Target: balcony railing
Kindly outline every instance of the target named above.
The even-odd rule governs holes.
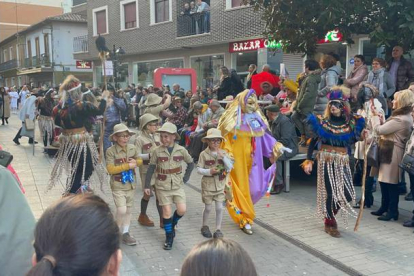
[[[19,60],[14,59],[9,61],[8,61],[0,64],[0,72],[1,72],[17,68],[19,64],[18,61]]]
[[[39,57],[35,56],[30,58],[25,58],[24,64],[24,68],[29,68],[46,67],[50,67],[51,65],[50,60],[48,56],[44,55]]]
[[[83,53],[88,52],[88,35],[83,35],[85,36],[74,37],[73,44],[73,52],[76,53]]]
[[[209,33],[210,31],[210,12],[201,12],[203,13],[182,14],[178,15],[177,22],[177,36],[182,37],[194,35],[198,34]]]

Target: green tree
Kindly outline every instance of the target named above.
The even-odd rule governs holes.
[[[312,55],[316,50],[318,40],[325,37],[326,32],[338,28],[343,35],[343,39],[348,43],[352,43],[351,34],[368,34],[372,41],[381,45],[391,46],[397,44],[401,44],[407,49],[412,49],[414,45],[414,0],[408,0],[320,0],[250,0],[256,11],[260,11],[265,23],[264,37],[282,42],[284,50],[288,52],[301,52]]]

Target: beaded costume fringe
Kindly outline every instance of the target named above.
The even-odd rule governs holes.
[[[348,216],[350,215],[355,217],[358,215],[347,200],[345,193],[346,189],[354,202],[356,198],[355,190],[352,183],[352,175],[349,163],[349,156],[346,154],[334,153],[336,152],[319,151],[317,155],[318,161],[317,193],[317,217],[333,219],[329,215],[326,207],[327,193],[325,186],[325,166],[327,170],[329,185],[331,186],[332,194],[332,207],[334,218],[337,210],[341,209],[341,215],[346,226],[348,223]]]
[[[64,194],[68,194],[72,187],[75,173],[79,165],[82,154],[84,163],[83,165],[82,180],[80,192],[86,192],[92,183],[92,175],[89,180],[84,180],[87,156],[88,148],[91,154],[93,172],[96,173],[100,183],[101,191],[104,183],[105,185],[108,181],[108,175],[104,166],[101,162],[98,161],[99,155],[91,134],[87,133],[79,133],[81,134],[60,135],[59,139],[60,145],[59,150],[57,154],[56,161],[51,173],[51,178],[47,190],[51,190],[61,178],[64,170],[66,171],[68,177],[66,181],[66,186]]]
[[[52,117],[45,116],[41,115],[39,115],[38,120],[39,129],[43,138],[44,138],[45,133],[46,131],[47,138],[49,142],[51,140],[53,136],[54,124]]]

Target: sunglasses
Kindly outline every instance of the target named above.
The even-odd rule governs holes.
[[[343,108],[345,106],[340,102],[336,101],[332,101],[331,103],[330,101],[330,105],[335,107],[339,109]]]
[[[221,139],[211,139],[209,140],[213,143],[221,143]]]
[[[119,138],[122,138],[127,139],[125,138],[130,138],[130,135],[115,135]]]

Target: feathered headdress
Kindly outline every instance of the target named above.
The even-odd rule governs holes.
[[[350,89],[344,86],[335,86],[331,88],[329,93],[327,96],[330,101],[334,100],[347,101],[349,100],[350,96]]]

